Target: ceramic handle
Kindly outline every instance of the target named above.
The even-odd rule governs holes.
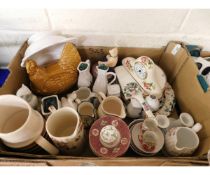
[[[192,128],[192,130],[196,132],[196,133],[200,131],[202,129],[202,125],[200,123],[196,123]]]
[[[107,75],[112,75],[113,76],[113,80],[109,83],[108,82],[109,85],[113,84],[116,79],[116,74],[112,72],[107,72],[107,74],[105,75],[109,76]]]
[[[56,108],[52,105],[48,107],[48,110],[52,113],[56,111]]]
[[[100,98],[98,98],[100,103],[105,99],[106,99],[106,95],[102,92],[97,92],[97,96]]]
[[[57,155],[59,152],[59,150],[52,144],[42,136],[41,136],[35,141],[36,143],[37,144],[46,151],[50,154],[53,155]]]

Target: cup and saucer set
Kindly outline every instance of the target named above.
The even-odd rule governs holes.
[[[0,119],[0,138],[5,146],[14,150],[20,151],[24,149],[30,153],[37,153],[38,148],[43,150],[47,153],[53,155],[63,154],[64,155],[81,155],[87,143],[95,155],[101,157],[112,158],[123,156],[130,147],[137,155],[144,156],[153,156],[159,153],[164,149],[169,154],[174,156],[191,155],[197,148],[199,144],[199,139],[197,133],[202,127],[199,123],[194,124],[194,121],[191,115],[183,112],[177,120],[169,117],[175,105],[175,95],[171,86],[167,81],[166,76],[162,69],[154,63],[152,59],[146,56],[142,56],[136,59],[131,57],[124,58],[121,65],[118,58],[118,49],[114,48],[110,50],[104,61],[98,61],[94,67],[89,59],[83,61],[76,47],[76,39],[72,37],[68,37],[62,36],[56,33],[38,33],[29,38],[28,42],[29,46],[25,53],[24,57],[20,66],[25,67],[30,83],[29,87],[23,84],[17,91],[15,95],[0,95],[0,114],[4,114]]]

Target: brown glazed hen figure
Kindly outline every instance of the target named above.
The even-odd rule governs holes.
[[[81,60],[80,56],[77,50],[74,45],[70,43],[66,43],[64,47],[60,58],[58,61],[45,66],[41,66],[39,67],[34,60],[30,59],[26,62],[26,69],[30,79],[31,83],[31,87],[33,91],[41,95],[46,95],[59,94],[64,92],[74,85],[77,81],[78,75],[77,71],[77,67]]]

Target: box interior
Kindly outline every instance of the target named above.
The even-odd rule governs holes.
[[[174,56],[171,52],[175,45],[181,43],[171,42],[166,47],[158,48],[119,48],[119,58],[122,59],[128,56],[134,57],[136,58],[140,56],[145,55],[151,57],[157,65],[158,64],[165,71],[169,82],[170,82],[175,92],[178,107],[181,111],[178,111],[178,113],[182,111],[187,112],[191,113],[194,118],[196,122],[199,122],[203,124],[203,129],[199,134],[201,143],[199,148],[193,156],[201,156],[206,153],[210,147],[210,135],[208,126],[210,125],[210,117],[208,116],[210,112],[210,103],[207,101],[210,100],[210,92],[204,93],[198,82],[196,78],[197,72],[197,68],[187,52],[183,46]],[[28,85],[29,81],[25,69],[20,67],[20,63],[24,55],[24,53],[27,47],[27,42],[25,42],[9,66],[10,72],[11,72],[3,87],[0,90],[0,94],[14,94],[21,85],[23,83]],[[89,150],[91,149],[87,148],[84,154],[78,157],[72,156],[66,156],[58,155],[60,156],[42,155],[37,155],[26,153],[15,152],[6,150],[1,150],[0,154],[9,156],[18,157],[38,158],[55,159],[66,159],[71,158],[78,159],[82,159],[82,157],[97,157]],[[97,60],[106,56],[110,48],[108,47],[78,47],[78,50],[82,59],[82,60],[89,59],[93,62]],[[125,157],[140,157],[130,149],[125,155]],[[171,115],[177,117],[176,109]],[[161,157],[162,155],[157,155],[157,157]]]

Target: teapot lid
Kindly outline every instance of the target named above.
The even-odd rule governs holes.
[[[89,140],[90,146],[92,150],[97,156],[106,157],[117,157],[122,155],[126,152],[129,147],[130,143],[130,138],[131,138],[129,129],[126,123],[121,119],[117,117],[111,116],[106,116],[100,118],[94,122],[90,130],[89,135]]]

